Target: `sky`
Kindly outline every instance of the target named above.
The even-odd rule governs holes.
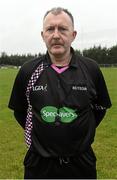
[[[42,29],[42,21],[43,17],[47,10],[51,9],[53,7],[62,7],[66,8],[73,14],[75,23],[75,30],[77,30],[77,36],[75,40],[72,45],[76,49],[80,50],[87,49],[91,47],[100,45],[108,48],[117,45],[117,0],[0,0],[0,53],[5,52],[8,54],[26,54],[30,53],[33,54],[44,53],[46,52],[46,48],[40,34]]]

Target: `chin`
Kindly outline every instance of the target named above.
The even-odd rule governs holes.
[[[56,55],[60,55],[64,54],[64,51],[59,49],[57,50],[51,50],[51,54]]]

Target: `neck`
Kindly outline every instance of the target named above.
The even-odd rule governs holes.
[[[56,57],[50,54],[50,56],[52,63],[56,65],[57,66],[65,66],[69,64],[71,60],[72,55],[71,54],[70,52],[69,54],[64,56]]]

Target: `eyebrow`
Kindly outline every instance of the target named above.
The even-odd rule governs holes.
[[[49,26],[45,26],[45,28],[55,27],[57,25],[47,25]],[[58,25],[58,27],[68,28],[68,26],[62,25]]]

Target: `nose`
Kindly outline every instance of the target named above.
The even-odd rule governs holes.
[[[55,29],[53,34],[53,38],[59,38],[60,36],[58,29]]]

